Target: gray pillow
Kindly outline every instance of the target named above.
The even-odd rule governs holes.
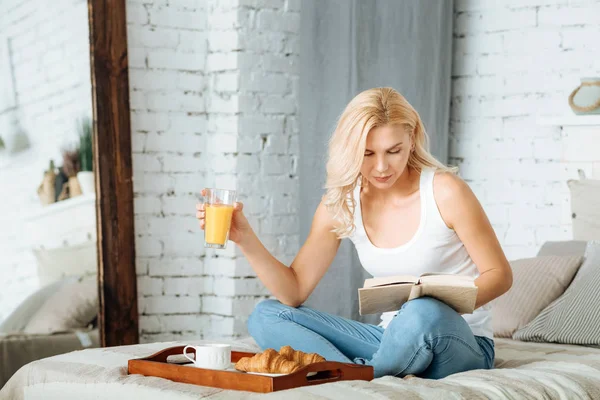
[[[513,284],[510,290],[492,302],[492,323],[494,336],[509,338],[519,329],[525,326],[531,321],[546,307],[565,292],[582,263],[583,256],[562,256],[550,255],[525,259],[515,260],[510,262],[513,273]]]
[[[28,323],[22,331],[29,334],[50,334],[60,332],[67,332],[73,330],[87,327],[97,315],[98,307],[98,294],[97,281],[96,277],[87,276],[75,281],[65,284],[47,300],[41,308],[33,315]]]
[[[516,331],[513,335],[513,339],[525,341],[546,342],[587,345],[600,345],[600,289],[600,241],[590,241],[587,245],[583,262],[572,282],[563,295],[549,305],[532,321],[524,327]]]
[[[73,279],[71,278],[54,282],[37,290],[31,294],[14,310],[11,313],[0,325],[0,333],[15,333],[22,332],[25,327],[29,322],[33,315],[42,307],[44,303],[66,283]]]
[[[562,256],[583,256],[587,245],[587,241],[581,240],[568,240],[564,241],[549,241],[544,243],[538,252],[537,256],[545,256],[549,255]]]

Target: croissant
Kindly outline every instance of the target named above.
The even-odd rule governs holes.
[[[310,364],[318,362],[323,362],[327,360],[316,353],[305,353],[299,350],[295,350],[290,346],[289,345],[282,347],[278,352],[287,359],[298,363],[303,367]]]
[[[235,368],[240,371],[249,372],[278,373],[288,374],[296,371],[301,368],[300,364],[296,362],[288,360],[273,349],[266,349],[264,352],[253,355],[255,356],[242,358],[235,364]]]

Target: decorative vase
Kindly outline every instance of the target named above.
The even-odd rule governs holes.
[[[78,180],[77,176],[71,176],[68,181],[69,193],[69,197],[72,198],[78,196],[82,194],[81,187]]]
[[[37,193],[40,199],[41,205],[46,205],[51,204],[55,202],[55,181],[56,177],[53,171],[45,171],[43,179],[37,190]]]
[[[80,171],[77,175],[77,179],[81,188],[81,190],[84,195],[93,194],[95,193],[94,174],[92,171]]]
[[[579,86],[573,90],[568,99],[569,105],[575,114],[579,115],[592,114],[600,114],[600,77],[589,77],[585,78],[580,78],[581,82]]]

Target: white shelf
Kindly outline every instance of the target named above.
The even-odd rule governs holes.
[[[37,210],[25,218],[27,220],[33,220],[53,214],[57,213],[61,213],[66,210],[83,206],[87,206],[87,205],[95,207],[95,201],[96,199],[95,194],[88,194],[86,195],[81,195],[46,205],[42,206]]]
[[[579,115],[571,114],[573,115],[555,116],[538,116],[537,121],[538,125],[555,126],[584,126],[595,125],[600,126],[600,114],[596,115]]]

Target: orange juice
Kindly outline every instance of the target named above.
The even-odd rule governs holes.
[[[224,204],[207,204],[205,211],[205,242],[211,244],[225,245],[227,240],[232,218],[233,210],[233,206]]]

